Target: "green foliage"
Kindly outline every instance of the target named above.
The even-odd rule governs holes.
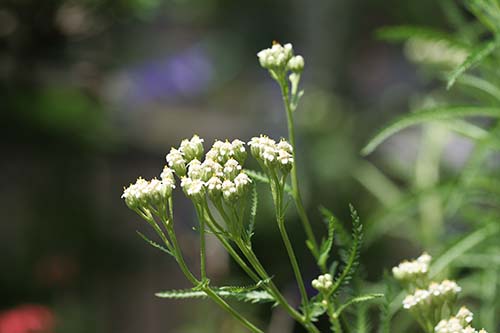
[[[334,314],[338,318],[342,312],[347,308],[352,305],[365,302],[384,297],[384,294],[378,293],[371,293],[373,294],[368,294],[354,297],[344,302],[343,303],[340,307],[338,307]]]
[[[236,300],[255,304],[260,303],[264,303],[275,302],[274,298],[267,291],[250,288],[226,286],[227,287],[211,288],[216,294],[224,298],[231,298]],[[188,299],[207,298],[208,296],[206,292],[192,288],[194,289],[175,290],[171,290],[154,294],[159,298],[176,299]]]
[[[363,240],[363,226],[360,221],[359,217],[356,211],[352,205],[350,205],[351,215],[353,225],[352,226],[352,240],[351,245],[348,256],[344,263],[344,267],[335,279],[334,284],[330,292],[331,294],[335,294],[341,286],[348,283],[352,278],[359,264],[359,260],[362,242]]]
[[[444,106],[428,109],[419,110],[409,114],[401,116],[378,132],[361,151],[362,155],[367,155],[374,151],[379,145],[389,137],[406,128],[412,126],[433,121],[453,120],[459,118],[477,116],[491,117],[500,118],[500,107],[463,106]]]
[[[175,254],[166,248],[155,242],[150,239],[142,233],[138,231],[135,232],[147,243],[153,247],[160,250],[161,251],[170,255],[171,257],[172,255],[175,259]]]
[[[454,84],[457,79],[467,70],[476,66],[493,52],[500,44],[500,40],[495,40],[487,43],[477,48],[468,56],[466,60],[451,72],[448,78],[447,89],[450,89]]]

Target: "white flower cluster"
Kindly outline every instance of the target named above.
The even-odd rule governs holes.
[[[121,197],[122,197],[129,208],[134,209],[140,206],[151,205],[157,205],[163,202],[170,197],[175,186],[175,182],[172,170],[166,166],[165,167],[160,175],[160,179],[154,178],[149,181],[139,177],[136,182],[125,189]]]
[[[179,177],[185,176],[186,172],[186,168],[188,163],[195,159],[200,160],[203,155],[204,151],[203,142],[205,141],[196,135],[192,135],[194,136],[190,140],[184,139],[181,143],[179,149],[171,148],[169,153],[166,157],[167,162],[170,168],[172,168]]]
[[[271,70],[290,70],[294,72],[302,72],[304,65],[304,60],[302,56],[298,55],[294,56],[293,52],[293,48],[292,44],[288,43],[282,46],[281,44],[275,42],[271,48],[265,49],[260,51],[257,55],[259,59],[260,65],[264,68]]]
[[[416,289],[412,295],[408,295],[403,301],[403,307],[406,309],[411,309],[415,307],[420,307],[424,308],[432,306],[441,305],[448,301],[453,301],[458,293],[461,291],[461,287],[459,287],[455,281],[445,280],[440,283],[436,283],[434,282],[429,285],[428,289]]]
[[[479,332],[469,325],[473,318],[472,312],[465,307],[462,307],[455,316],[450,318],[446,320],[441,320],[435,327],[434,331],[437,333],[488,333],[482,328]]]
[[[396,279],[401,281],[414,282],[423,277],[426,276],[429,270],[429,267],[432,257],[426,253],[424,253],[415,260],[411,261],[404,261],[397,266],[392,269],[393,274]]]
[[[318,278],[313,280],[311,284],[313,288],[317,289],[319,291],[328,291],[333,285],[333,280],[331,275],[327,273],[327,274],[322,275],[318,276]]]
[[[242,165],[246,158],[246,152],[244,142],[237,140],[230,142],[226,140],[225,142],[216,140],[211,148],[207,153],[203,162],[200,161],[199,149],[191,149],[192,153],[187,153],[190,157],[195,156],[188,163],[183,174],[178,174],[181,178],[181,186],[188,197],[199,202],[204,199],[206,192],[212,200],[218,200],[221,196],[228,202],[233,202],[238,199],[246,193],[251,182],[250,178],[242,171]],[[202,139],[197,138],[196,145],[201,144]],[[179,151],[187,151],[181,144]],[[192,143],[193,139],[189,142],[186,142],[184,147],[188,147],[188,144]]]
[[[251,153],[260,163],[269,168],[273,168],[277,166],[284,174],[288,174],[292,168],[294,160],[293,157],[293,148],[287,141],[283,139],[278,143],[263,134],[259,137],[253,137],[248,144],[251,148]]]

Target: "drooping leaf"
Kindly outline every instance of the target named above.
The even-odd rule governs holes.
[[[449,75],[447,85],[447,89],[451,88],[459,76],[469,69],[477,65],[484,59],[488,56],[497,48],[500,43],[498,39],[487,43],[477,48],[466,58],[464,62],[455,68]]]
[[[267,176],[264,173],[257,171],[246,169],[245,168],[245,173],[254,180],[255,180],[262,183],[269,184],[269,180]],[[292,190],[290,186],[287,184],[286,183],[284,189],[287,193],[292,194]]]
[[[171,251],[157,243],[153,241],[146,236],[142,233],[140,231],[136,231],[137,234],[147,243],[153,247],[160,250],[161,251],[170,255],[175,258],[175,256]]]
[[[336,318],[337,317],[348,307],[354,304],[360,303],[383,297],[384,295],[385,294],[377,293],[371,293],[373,294],[368,294],[355,297],[350,299],[345,302],[340,306],[338,308],[335,313]]]
[[[361,155],[367,155],[374,151],[382,142],[392,135],[408,127],[419,124],[432,121],[437,121],[474,116],[495,117],[500,117],[500,108],[494,107],[464,106],[445,106],[447,107],[442,107],[420,110],[400,117],[387,126],[380,130],[361,151]]]

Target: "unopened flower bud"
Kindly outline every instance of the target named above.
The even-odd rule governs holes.
[[[238,161],[242,166],[246,160],[247,154],[245,147],[245,143],[240,140],[236,139],[231,142],[233,153],[233,158]]]
[[[206,158],[204,162],[201,164],[202,172],[202,179],[203,181],[207,181],[211,178],[215,176],[216,177],[222,177],[223,175],[223,167],[218,163],[211,159]]]
[[[302,56],[298,55],[294,56],[289,60],[289,61],[287,65],[287,69],[292,71],[298,73],[302,72],[304,67],[304,59]]]
[[[333,285],[333,280],[331,275],[327,273],[327,274],[322,275],[318,276],[318,278],[313,280],[311,284],[313,288],[314,288],[321,292],[325,292],[329,290]]]
[[[211,200],[218,200],[220,197],[222,193],[222,184],[223,184],[219,177],[212,176],[206,183],[206,188],[209,196]]]
[[[234,183],[236,187],[237,193],[239,197],[243,196],[248,190],[251,183],[251,180],[249,176],[243,172],[242,172],[236,176],[234,180]]]
[[[194,180],[195,179],[202,179],[203,173],[202,163],[197,159],[193,159],[188,165],[188,171],[187,173],[188,177]]]
[[[222,184],[222,190],[223,196],[226,202],[231,203],[232,203],[238,199],[238,192],[235,183],[229,180],[225,180]]]
[[[200,203],[204,201],[205,199],[205,190],[204,183],[202,180],[198,179],[192,179],[187,177],[183,177],[181,180],[181,186],[187,196],[195,202]]]
[[[186,139],[182,140],[179,150],[183,153],[185,158],[187,162],[189,162],[194,159],[202,160],[201,159],[203,155],[204,151],[203,142],[205,141],[202,139],[197,135],[193,135],[193,136],[190,140]]]
[[[223,170],[225,178],[232,180],[239,174],[242,168],[240,164],[235,160],[235,159],[231,158],[224,164],[224,166]]]
[[[172,147],[168,155],[167,153],[166,159],[170,168],[172,168],[177,175],[177,176],[182,177],[186,175],[186,161],[183,156],[182,152]]]

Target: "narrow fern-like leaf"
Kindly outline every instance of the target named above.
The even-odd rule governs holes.
[[[418,38],[423,40],[434,41],[445,41],[449,44],[468,49],[467,45],[454,38],[449,33],[442,31],[426,27],[409,25],[402,25],[398,26],[385,27],[381,28],[376,31],[376,37],[382,40],[390,42],[398,42],[405,41],[411,38]]]
[[[452,119],[473,116],[496,117],[500,117],[500,108],[496,107],[457,106],[448,106],[444,107],[440,107],[420,110],[400,117],[377,133],[361,151],[361,155],[367,155],[374,151],[381,143],[394,134],[408,127],[426,122]]]
[[[474,67],[480,63],[484,59],[492,53],[500,44],[500,40],[491,41],[476,49],[466,58],[464,62],[455,68],[449,75],[447,85],[447,89],[451,88],[457,79],[461,75],[470,68]]]
[[[266,291],[262,290],[256,290],[252,289],[244,291],[242,287],[225,287],[215,288],[211,287],[212,291],[224,298],[232,298],[239,301],[248,302],[253,304],[275,302],[273,296]],[[209,297],[203,290],[185,289],[183,290],[174,290],[155,293],[155,295],[160,298],[175,299],[196,299]]]
[[[356,211],[352,205],[350,205],[351,214],[353,226],[352,229],[352,241],[351,246],[347,260],[344,267],[341,272],[336,278],[333,286],[329,293],[331,295],[335,293],[340,287],[349,282],[352,278],[359,264],[359,259],[360,253],[363,237],[363,226],[360,221],[359,217]]]
[[[341,245],[348,245],[351,240],[351,236],[350,234],[343,224],[338,220],[332,212],[323,206],[320,206],[319,209],[321,213],[326,221],[332,221],[334,225],[335,231],[336,231],[338,236],[337,238],[337,242]]]
[[[251,200],[251,204],[249,222],[247,231],[247,235],[248,239],[251,239],[254,233],[255,227],[255,223],[257,211],[258,203],[258,195],[257,191],[256,186],[254,183],[252,186]]]
[[[142,233],[138,231],[135,232],[147,243],[153,247],[157,249],[174,257],[175,259],[175,256],[171,251],[157,243],[153,241],[146,236]]]
[[[383,297],[384,295],[385,294],[377,293],[371,293],[373,294],[368,294],[355,297],[350,299],[345,302],[340,306],[338,308],[334,314],[338,318],[342,312],[348,307],[354,304],[360,303]]]
[[[320,247],[319,255],[317,261],[318,266],[325,272],[326,270],[326,266],[333,244],[334,239],[335,223],[336,225],[335,219],[332,214],[331,216],[325,217],[327,225],[328,230],[328,234],[326,239],[324,239]]]

